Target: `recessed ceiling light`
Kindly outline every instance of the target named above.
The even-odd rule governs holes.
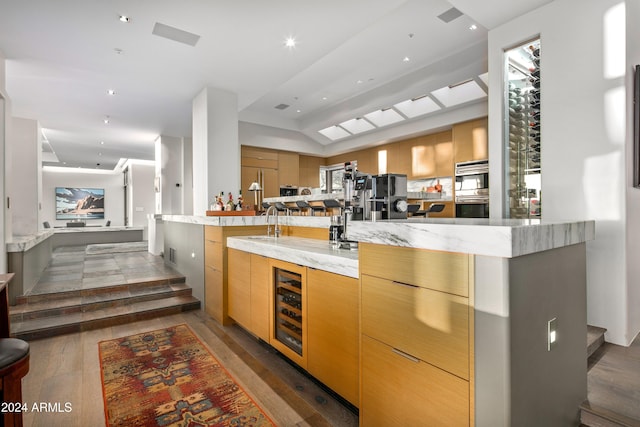
[[[327,97],[322,97],[322,100],[327,100]]]
[[[298,113],[301,113],[301,110],[299,109],[295,111]]]
[[[356,84],[357,82],[357,84],[361,84],[364,82],[361,80],[357,80]]]
[[[286,38],[284,43],[286,47],[290,48],[294,48],[296,46],[297,42],[294,37],[291,36]]]
[[[109,124],[110,123],[110,119],[109,116],[106,116],[104,120],[103,120],[105,124]]]
[[[100,141],[100,144],[103,145],[104,145],[104,141]]]
[[[403,62],[409,62],[410,60],[411,59],[407,56],[406,55],[403,59]]]
[[[476,24],[472,24],[469,28],[469,30],[476,30],[478,28]]]
[[[128,16],[124,15],[120,15],[119,18],[120,21],[126,23],[130,22],[130,18]]]
[[[108,95],[114,95],[116,94],[115,90],[111,89],[110,88],[107,92]]]

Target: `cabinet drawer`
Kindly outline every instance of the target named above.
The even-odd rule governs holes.
[[[363,275],[362,280],[361,298],[362,334],[370,336],[465,379],[469,379],[469,307],[467,298],[415,286],[410,286],[371,276]]]
[[[205,265],[213,268],[219,271],[223,271],[223,250],[222,243],[205,240]]]
[[[207,240],[210,241],[218,242],[222,243],[223,239],[223,229],[222,227],[212,226],[205,226],[204,234],[206,242]]]
[[[372,244],[361,244],[359,248],[360,256],[360,272],[365,274],[463,296],[468,297],[470,255],[464,254],[399,247],[394,247]]]
[[[360,425],[377,427],[396,426],[469,426],[470,419],[469,414],[470,391],[468,382],[419,360],[412,360],[394,351],[395,349],[363,335],[361,352],[362,372],[360,418]]]

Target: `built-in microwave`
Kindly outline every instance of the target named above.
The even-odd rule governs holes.
[[[458,163],[455,166],[455,187],[456,217],[469,218],[489,218],[489,173],[488,160],[481,160],[479,161],[474,161]]]
[[[290,186],[280,186],[280,196],[282,197],[293,196],[297,196],[298,194],[298,187]]]

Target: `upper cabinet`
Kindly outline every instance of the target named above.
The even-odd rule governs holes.
[[[454,125],[453,129],[454,163],[478,160],[484,160],[488,159],[488,118],[483,118]]]
[[[299,184],[299,154],[291,152],[277,152],[278,160],[278,166],[279,186],[293,186],[297,187]]]
[[[319,174],[320,167],[325,165],[326,163],[324,158],[311,156],[299,155],[299,187],[307,187],[316,188],[320,187]]]

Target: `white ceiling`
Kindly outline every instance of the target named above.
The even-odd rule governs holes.
[[[0,49],[6,57],[6,87],[14,116],[37,119],[62,165],[112,169],[120,158],[154,159],[153,142],[158,135],[191,136],[191,100],[206,85],[238,93],[240,120],[298,131],[324,145],[332,143],[319,130],[469,78],[476,78],[484,71],[487,30],[551,0],[298,0],[139,0],[135,1],[115,0],[0,0]],[[194,47],[151,34],[157,22],[201,36]],[[455,6],[465,14],[447,24],[436,16]],[[297,47],[290,49],[283,45],[288,36],[296,37]],[[128,24],[117,20],[121,13],[132,17]],[[480,65],[473,67],[462,66],[465,58]],[[282,111],[273,107],[280,104],[291,105]],[[473,32],[468,27],[474,22],[479,28]],[[483,55],[472,55],[476,45]],[[116,96],[107,95],[107,89],[115,89]],[[102,123],[108,115],[111,123]]]

